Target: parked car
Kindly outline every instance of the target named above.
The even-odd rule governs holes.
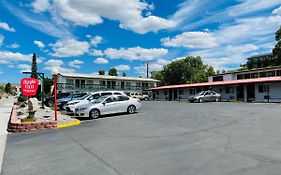
[[[54,96],[49,96],[51,97],[46,97],[44,101],[44,104],[49,107],[53,106],[54,100]],[[71,93],[69,92],[65,92],[67,93],[58,93],[57,96],[57,100],[63,98],[65,98],[71,95]]]
[[[193,96],[192,96],[187,99],[191,102],[201,102],[199,103],[206,102],[217,102],[221,100],[221,95],[213,91],[203,91],[199,93],[198,93]]]
[[[133,98],[135,98],[141,100],[149,100],[149,96],[147,94],[140,92],[131,92],[129,96]]]
[[[88,96],[85,96],[85,98],[78,99],[69,101],[63,108],[67,111],[70,112],[74,112],[76,108],[83,105],[84,106],[88,106],[92,104],[92,102],[93,102],[102,96],[115,95],[125,95],[125,93],[121,91],[98,91],[100,92],[96,92],[88,94]]]
[[[96,100],[95,100],[93,104],[87,107],[80,107],[75,109],[75,113],[78,117],[82,117],[97,118],[101,116],[102,115],[126,112],[130,114],[134,113],[141,108],[141,101],[137,99],[123,95],[112,95],[110,96],[103,96]]]
[[[58,109],[63,109],[63,106],[69,102],[69,101],[82,99],[86,97],[88,94],[89,93],[76,93],[69,95],[70,96],[63,98],[59,98],[61,99],[57,100],[57,106],[60,108]]]

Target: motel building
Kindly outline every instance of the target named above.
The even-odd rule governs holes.
[[[117,90],[129,92],[142,91],[145,89],[157,87],[157,84],[161,81],[155,79],[147,78],[124,77],[114,76],[100,75],[88,74],[66,73],[58,73],[57,78],[57,88],[59,92],[91,92],[98,91],[113,90]]]
[[[153,98],[156,100],[187,100],[189,96],[191,96],[204,90],[211,90],[221,94],[221,101],[233,101],[256,102],[281,102],[281,66],[277,67],[265,68],[257,68],[254,70],[250,70],[231,73],[219,74],[214,76],[208,77],[208,82],[189,84],[162,86],[154,88],[149,88],[153,93]]]

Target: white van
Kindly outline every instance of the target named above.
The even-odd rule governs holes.
[[[75,112],[75,108],[82,105],[83,106],[91,105],[95,100],[102,96],[115,95],[125,95],[125,93],[121,91],[100,91],[98,92],[90,93],[87,97],[81,100],[77,100],[69,101],[64,107],[64,109],[68,112],[74,113]]]

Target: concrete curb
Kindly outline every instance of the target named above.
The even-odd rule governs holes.
[[[76,119],[75,120],[75,121],[68,123],[61,124],[57,124],[57,128],[63,128],[75,126],[80,124],[81,123],[80,120]]]

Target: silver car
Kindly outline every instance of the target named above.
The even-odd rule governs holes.
[[[221,95],[213,91],[203,91],[199,93],[198,93],[193,96],[190,96],[188,99],[191,103],[196,102],[202,103],[203,102],[219,102],[221,99]]]

